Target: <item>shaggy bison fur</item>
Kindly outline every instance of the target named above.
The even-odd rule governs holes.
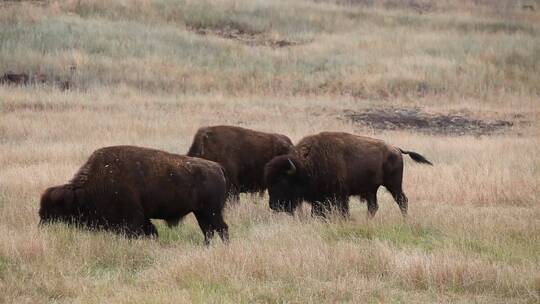
[[[324,132],[319,134],[305,137],[294,147],[294,152],[274,158],[265,166],[265,178],[268,186],[270,208],[277,211],[286,211],[292,214],[296,208],[304,200],[312,204],[312,215],[324,216],[331,209],[336,209],[344,215],[348,215],[349,209],[349,197],[355,195],[368,202],[368,215],[374,216],[378,208],[376,193],[379,187],[383,186],[388,189],[397,203],[403,215],[407,215],[408,200],[402,189],[403,161],[402,154],[408,154],[416,162],[432,165],[429,161],[419,154],[414,152],[405,151],[387,144],[381,140],[344,133],[330,132]]]
[[[115,146],[100,149],[94,152],[69,183],[47,189],[42,195],[39,213],[42,223],[60,221],[76,224],[95,229],[104,229],[127,234],[129,236],[157,236],[157,230],[149,219],[163,219],[170,225],[176,225],[182,217],[193,211],[207,243],[216,230],[223,241],[228,241],[228,227],[223,218],[223,210],[226,197],[226,182],[223,170],[219,164],[206,160],[172,154],[157,150],[132,146]]]
[[[230,195],[237,200],[239,193],[253,193],[257,192],[261,193],[265,191],[264,174],[264,165],[276,156],[289,153],[293,145],[290,139],[284,135],[272,133],[266,133],[234,126],[212,126],[200,128],[195,135],[191,146],[187,155],[194,157],[198,157],[217,162],[225,168],[230,185]]]

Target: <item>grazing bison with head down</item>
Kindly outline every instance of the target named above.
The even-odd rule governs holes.
[[[277,211],[286,211],[292,214],[296,207],[304,200],[312,204],[312,214],[324,216],[326,211],[336,207],[343,215],[348,215],[349,205],[348,200],[351,195],[358,195],[362,199],[367,200],[369,215],[374,216],[378,208],[376,194],[378,189],[381,185],[388,189],[399,206],[402,214],[406,215],[408,206],[407,199],[402,190],[403,158],[401,154],[409,154],[412,159],[419,163],[432,164],[419,154],[402,150],[387,144],[380,140],[345,133],[331,132],[324,132],[316,135],[305,137],[295,147],[293,153],[276,157],[267,164],[265,170],[265,177],[268,187],[270,199],[270,208]]]
[[[222,213],[226,197],[226,182],[223,170],[219,164],[205,160],[172,154],[157,150],[132,146],[115,146],[100,149],[94,152],[69,183],[47,189],[42,196],[39,213],[42,223],[57,221],[78,224],[91,228],[111,230],[127,234],[128,236],[147,235],[157,236],[157,230],[149,219],[162,219],[174,226],[186,214],[193,212],[205,237],[205,244],[216,230],[224,241],[228,241],[228,225],[224,222]]]
[[[213,126],[200,128],[197,132],[188,153],[189,156],[202,158],[217,162],[225,168],[230,185],[230,193],[233,198],[238,199],[238,194],[242,192],[262,192],[266,189],[264,182],[264,165],[277,155],[288,154],[293,145],[289,138],[280,134],[267,133],[256,131],[234,126]]]

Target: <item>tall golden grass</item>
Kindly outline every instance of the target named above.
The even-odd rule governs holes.
[[[522,10],[521,4],[502,1],[263,1],[231,0],[209,1],[116,1],[0,2],[0,71],[42,72],[51,77],[71,78],[73,90],[61,91],[53,85],[22,87],[0,86],[0,303],[209,303],[341,302],[360,303],[429,302],[532,303],[540,301],[540,157],[540,141],[538,129],[540,84],[540,31],[537,11]],[[430,168],[405,160],[404,188],[410,200],[410,216],[404,222],[397,206],[384,190],[379,191],[381,209],[373,220],[366,219],[366,205],[352,198],[351,219],[313,219],[307,205],[294,217],[270,212],[266,197],[243,195],[239,204],[227,207],[226,218],[232,235],[229,247],[216,242],[206,249],[194,218],[189,215],[178,228],[170,229],[157,220],[160,239],[128,240],[110,233],[82,231],[61,225],[37,229],[39,196],[46,187],[67,182],[92,151],[105,145],[134,144],[185,154],[197,127],[214,124],[231,124],[286,134],[296,141],[306,135],[326,130],[337,130],[378,137],[400,147],[422,153],[436,165]],[[420,107],[433,113],[461,109],[480,119],[525,120],[501,135],[461,136],[428,135],[409,131],[376,131],[344,119],[343,111],[385,106]],[[212,29],[241,30],[266,39],[294,41],[299,45],[282,48],[253,45],[211,34],[202,36],[188,29],[195,25]],[[70,66],[76,66],[76,73],[70,76]]]

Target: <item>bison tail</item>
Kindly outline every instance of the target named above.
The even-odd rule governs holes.
[[[433,166],[434,165],[423,156],[418,153],[410,151],[406,151],[399,148],[397,149],[403,154],[407,154],[416,162]]]

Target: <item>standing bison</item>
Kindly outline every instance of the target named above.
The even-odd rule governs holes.
[[[223,218],[223,209],[226,197],[226,181],[222,167],[218,164],[210,161],[167,153],[162,151],[132,146],[115,146],[99,149],[93,153],[68,184],[49,188],[42,194],[39,215],[42,223],[57,221],[77,224],[91,228],[111,230],[133,236],[144,235],[157,236],[157,230],[149,219],[163,219],[170,225],[174,225],[188,213],[193,212],[204,235],[206,245],[216,230],[223,241],[228,241],[228,227]]]
[[[293,145],[289,138],[280,134],[267,133],[256,131],[234,126],[213,126],[200,128],[195,135],[193,142],[188,152],[188,156],[197,157],[217,162],[225,168],[230,185],[230,194],[234,199],[238,200],[239,193],[247,192],[251,193],[258,192],[264,192],[265,188],[264,179],[264,165],[276,156],[289,153]]]
[[[358,195],[362,199],[367,200],[369,216],[374,216],[378,208],[376,193],[380,185],[388,189],[399,206],[403,215],[407,215],[408,201],[402,190],[403,160],[401,154],[408,154],[414,161],[432,165],[429,161],[418,153],[405,151],[387,144],[380,140],[345,133],[331,132],[324,132],[316,135],[305,137],[295,147],[293,153],[276,157],[265,166],[265,177],[268,187],[270,199],[270,208],[277,211],[286,211],[292,214],[296,207],[304,200],[312,204],[312,215],[324,216],[327,211],[333,208],[337,209],[344,215],[348,215],[349,209],[349,196]]]

